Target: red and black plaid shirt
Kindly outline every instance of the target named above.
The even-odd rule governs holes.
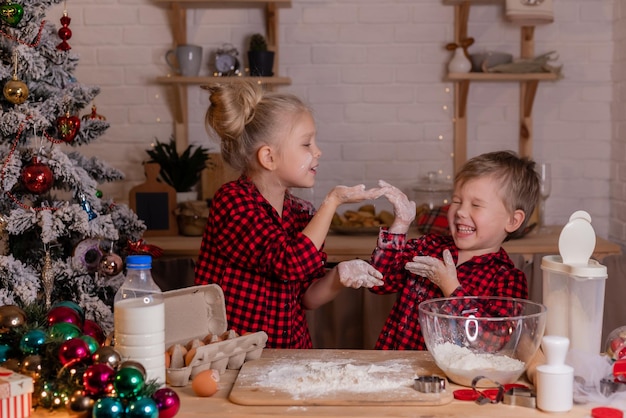
[[[426,278],[411,273],[405,269],[405,264],[419,255],[436,257],[443,260],[443,249],[449,249],[454,260],[458,260],[458,250],[451,236],[428,234],[416,239],[408,240],[405,234],[390,234],[386,228],[381,228],[377,248],[373,251],[371,263],[384,275],[385,285],[369,289],[378,295],[398,292],[398,297],[384,325],[375,347],[377,349],[405,349],[422,350],[426,349],[419,322],[418,306],[420,302],[434,298],[445,297],[440,289]],[[501,248],[498,252],[475,257],[457,267],[457,275],[460,285],[449,297],[476,296],[498,296],[528,299],[528,292],[525,274],[515,267],[505,250]],[[479,311],[475,316],[481,316]]]
[[[264,331],[268,334],[267,348],[312,348],[312,343],[301,298],[313,280],[325,274],[326,253],[318,250],[308,237],[301,233],[313,216],[314,208],[310,203],[286,193],[282,218],[247,177],[242,177],[237,180],[223,185],[214,197],[203,237],[195,272],[197,285],[216,283],[224,290],[228,326],[238,333]]]

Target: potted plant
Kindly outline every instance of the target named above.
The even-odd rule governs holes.
[[[274,51],[269,51],[265,37],[261,33],[256,33],[251,36],[250,41],[248,55],[249,66],[250,72],[250,76],[261,76],[268,77],[273,76]]]
[[[206,168],[212,166],[208,149],[201,146],[197,146],[189,145],[180,155],[177,150],[174,138],[172,137],[169,142],[160,142],[157,140],[151,149],[145,150],[151,159],[147,162],[154,162],[160,164],[160,169],[159,176],[162,181],[171,186],[176,190],[178,194],[188,192],[195,193],[195,197],[191,200],[197,199],[197,192],[194,188],[200,180],[202,171]]]

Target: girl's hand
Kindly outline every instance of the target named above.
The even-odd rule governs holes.
[[[359,259],[347,261],[339,263],[337,267],[340,281],[344,286],[354,288],[379,286],[383,284],[382,279],[383,275],[366,261]]]
[[[337,206],[347,203],[358,203],[367,200],[374,200],[382,196],[384,192],[382,188],[376,188],[366,189],[364,184],[350,187],[341,185],[334,187],[328,195],[326,199],[333,199],[336,203]]]
[[[413,201],[409,201],[408,197],[398,188],[380,179],[379,184],[384,192],[384,195],[393,206],[395,218],[394,223],[389,227],[389,232],[403,234],[407,233],[410,226],[416,216],[416,203]]]
[[[460,284],[457,277],[456,266],[449,250],[447,248],[443,253],[443,262],[437,258],[428,256],[417,256],[413,258],[413,262],[406,262],[405,269],[412,273],[426,278],[441,289],[445,296],[449,296]]]

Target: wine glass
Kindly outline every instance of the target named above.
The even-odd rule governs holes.
[[[551,191],[551,167],[550,163],[540,163],[538,166],[538,170],[540,182],[540,202],[538,216],[539,214],[538,223],[538,233],[545,233],[549,231],[549,229],[545,223],[545,205],[546,201],[550,195]]]

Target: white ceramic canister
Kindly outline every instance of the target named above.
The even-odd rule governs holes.
[[[566,412],[572,409],[573,405],[573,394],[574,368],[564,363],[569,347],[569,339],[565,337],[553,335],[545,335],[542,340],[542,348],[546,358],[546,363],[537,367],[536,381],[537,395],[537,407],[542,410],[548,412]]]

